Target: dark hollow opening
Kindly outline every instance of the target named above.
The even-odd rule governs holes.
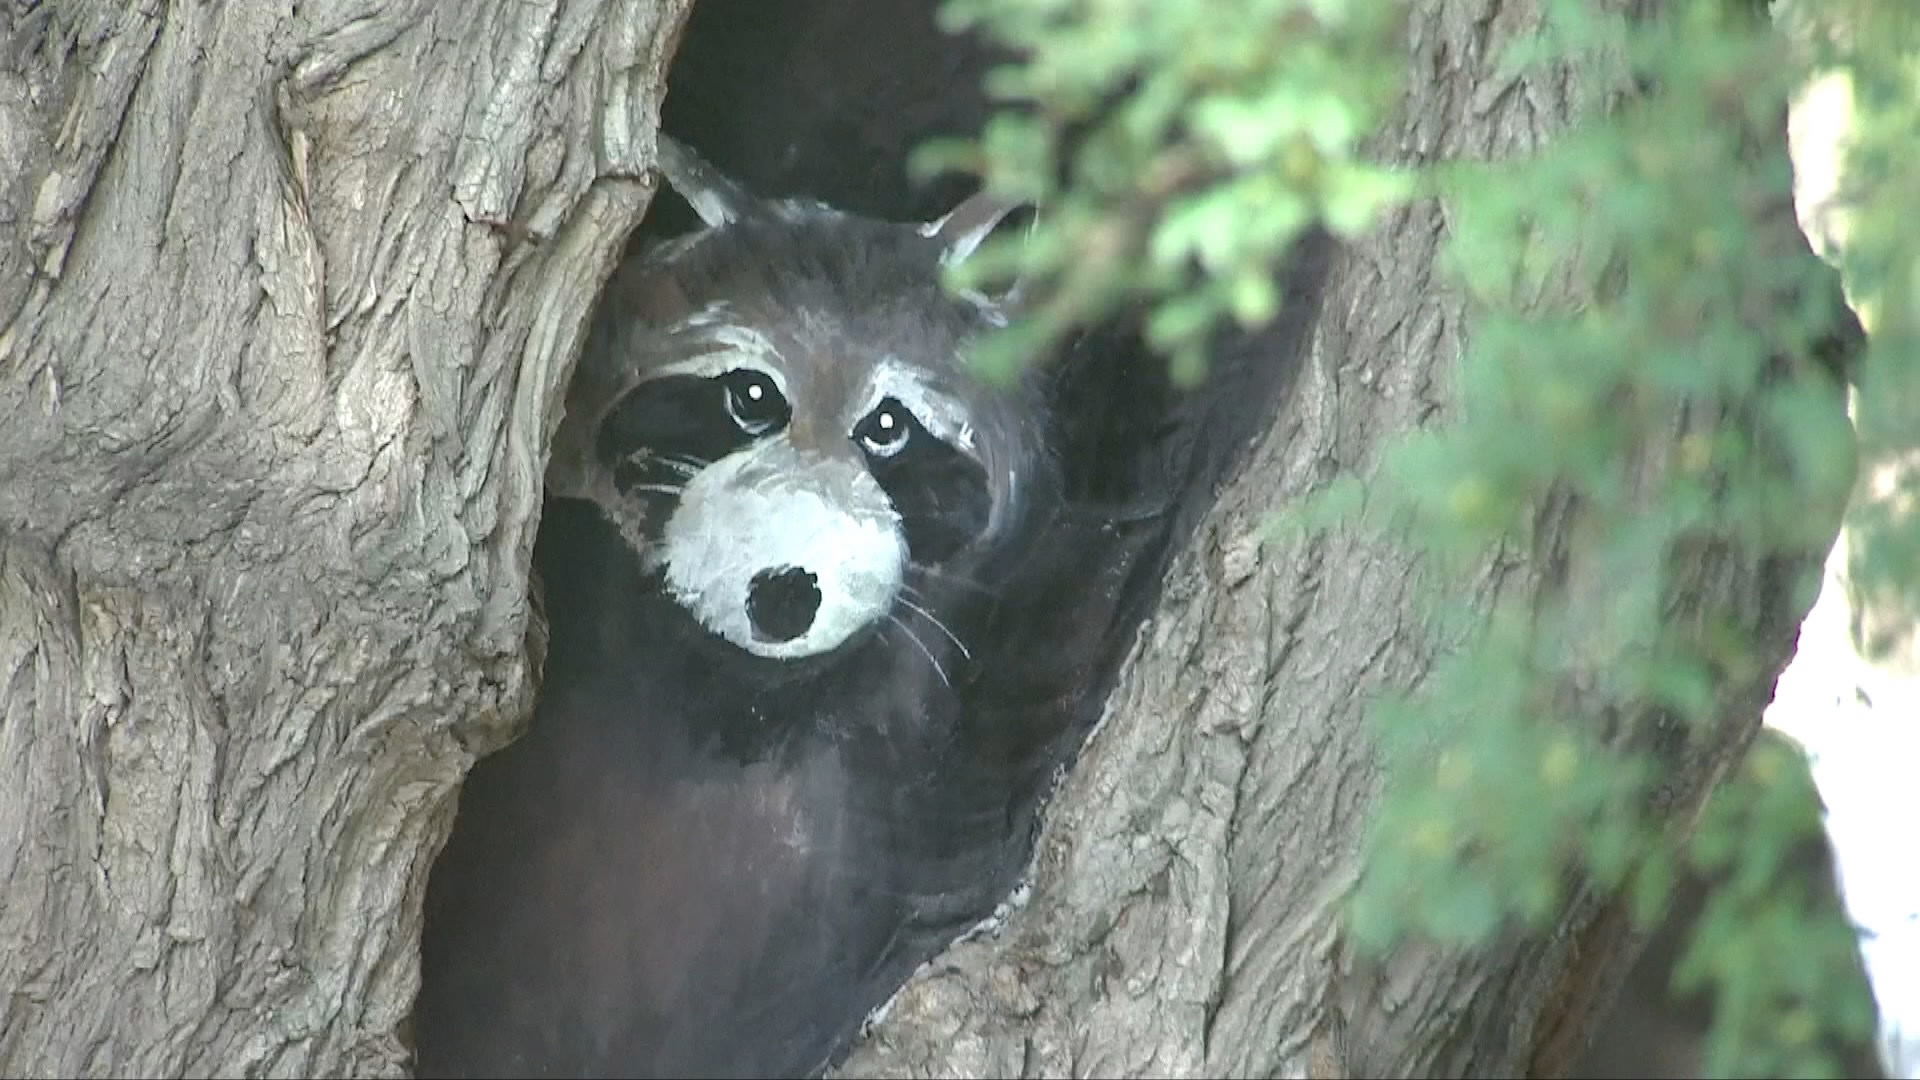
[[[637,570],[578,546],[597,527],[572,507],[549,501],[535,558],[553,631],[534,731],[476,765],[429,889],[416,1035],[419,1075],[490,1074],[781,1075],[813,1071],[845,1052],[862,1019],[919,966],[1005,899],[1023,873],[1046,797],[1095,721],[1167,568],[1253,440],[1269,427],[1295,372],[1324,271],[1326,243],[1313,237],[1287,268],[1290,304],[1279,322],[1257,334],[1221,334],[1207,383],[1187,393],[1172,386],[1165,361],[1142,345],[1137,312],[1088,328],[1051,362],[1046,404],[1063,505],[1029,532],[1003,586],[948,620],[971,647],[968,675],[921,690],[942,702],[938,731],[905,735],[897,722],[850,738],[845,768],[883,774],[888,782],[858,797],[826,843],[857,844],[873,821],[909,814],[922,823],[915,845],[892,852],[901,904],[903,927],[879,927],[888,949],[844,972],[835,967],[853,934],[820,904],[878,903],[868,893],[780,893],[778,852],[739,861],[773,869],[715,882],[707,869],[733,850],[730,827],[774,790],[805,798],[795,759],[755,723],[802,692],[860,699],[875,718],[913,712],[908,690],[847,677],[785,683],[692,665],[586,695],[571,674],[584,669],[646,669],[646,657],[606,646],[652,610]],[[905,164],[911,151],[935,136],[975,134],[989,113],[980,80],[999,57],[983,43],[941,32],[932,0],[815,0],[806,4],[697,3],[670,72],[662,129],[763,197],[803,197],[887,221],[924,222],[942,215],[976,187],[973,177],[951,175],[915,184]],[[682,702],[739,713],[703,748],[652,746],[626,719],[634,711]],[[616,954],[632,967],[689,965],[701,979],[646,978],[654,1020],[635,1019],[632,986],[593,964]],[[717,800],[693,828],[654,837],[653,807],[686,784]],[[675,951],[676,927],[648,927],[631,896],[706,923],[713,945],[691,956]],[[695,225],[689,205],[663,191],[633,238],[636,248]],[[796,1015],[768,1018],[763,992],[804,985],[825,969],[832,985],[776,1000]],[[528,853],[571,850],[570,871],[544,879]],[[727,964],[749,973],[746,983],[704,978]],[[537,796],[516,777],[542,776]]]

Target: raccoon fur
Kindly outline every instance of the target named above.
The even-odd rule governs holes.
[[[757,200],[664,136],[660,169],[703,226],[640,253],[618,271],[600,300],[555,442],[535,563],[550,631],[538,708],[527,733],[471,770],[450,840],[430,877],[414,1038],[417,1076],[801,1076],[821,1073],[915,967],[1004,899],[1025,849],[1009,840],[1016,782],[1006,759],[969,726],[968,689],[991,680],[969,648],[1047,513],[1054,488],[1040,403],[1032,385],[987,383],[966,365],[967,345],[1009,318],[1005,298],[957,294],[941,284],[944,267],[967,257],[1012,208],[977,196],[929,225],[881,222],[810,203]]]

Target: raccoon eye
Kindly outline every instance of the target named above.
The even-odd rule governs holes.
[[[789,416],[788,405],[770,375],[747,367],[731,371],[720,377],[726,391],[726,403],[729,415],[741,431],[751,436],[762,435],[784,424]]]
[[[857,425],[854,433],[866,451],[878,457],[887,458],[898,454],[908,443],[913,423],[912,415],[895,398],[887,397]]]

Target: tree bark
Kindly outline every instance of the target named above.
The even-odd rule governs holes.
[[[1466,306],[1435,268],[1449,226],[1443,205],[1417,202],[1335,255],[1306,364],[1288,401],[1169,570],[1162,595],[1097,729],[1048,813],[1024,901],[990,932],[959,943],[914,976],[838,1076],[1556,1076],[1570,1069],[1643,945],[1621,901],[1584,885],[1545,934],[1513,933],[1474,951],[1409,944],[1378,964],[1361,957],[1340,932],[1338,907],[1360,877],[1364,827],[1382,781],[1366,710],[1382,692],[1417,687],[1452,642],[1415,601],[1419,581],[1437,571],[1408,550],[1347,533],[1261,544],[1268,515],[1342,470],[1373,475],[1384,441],[1450,418],[1452,374],[1465,345]],[[1375,144],[1385,160],[1498,159],[1528,154],[1555,139],[1575,116],[1636,92],[1625,66],[1557,66],[1518,75],[1499,66],[1500,50],[1539,26],[1539,5],[1518,0],[1426,0],[1409,5],[1406,44],[1411,78],[1397,119]],[[1671,598],[1676,619],[1723,618],[1761,645],[1755,667],[1718,687],[1714,723],[1669,758],[1658,801],[1674,828],[1685,828],[1716,781],[1752,740],[1808,605],[1823,548],[1759,551],[1725,547],[1677,555],[1687,590]],[[1541,507],[1525,547],[1486,551],[1467,592],[1488,609],[1497,598],[1604,593],[1605,574],[1583,557],[1581,535],[1606,525],[1569,497]],[[1573,697],[1566,720],[1644,729],[1656,718],[1648,704]],[[1813,258],[1784,198],[1754,219],[1775,258]],[[1649,480],[1670,464],[1682,427],[1677,417],[1669,439],[1642,449]],[[1839,528],[1839,504],[1818,510],[1829,537]],[[1785,157],[1785,116],[1766,151]],[[1622,1],[1605,6],[1639,13],[1652,5]]]
[[[683,1],[133,4],[73,1],[14,14],[0,75],[0,792],[0,1071],[10,1075],[399,1075],[424,884],[466,766],[512,734],[532,700],[527,568],[548,441],[590,302],[649,196],[642,176]],[[1572,1057],[1588,1018],[1631,962],[1622,912],[1583,893],[1552,932],[1464,954],[1407,948],[1382,966],[1360,962],[1337,933],[1334,906],[1355,881],[1364,815],[1380,784],[1364,711],[1380,690],[1417,685],[1439,650],[1410,597],[1425,567],[1405,552],[1339,537],[1262,547],[1253,539],[1266,513],[1343,467],[1368,472],[1384,439],[1445,416],[1464,310],[1432,271],[1445,211],[1420,203],[1338,257],[1298,388],[1176,564],[1097,735],[1050,810],[1028,898],[997,933],[958,944],[911,983],[843,1070],[849,1075],[1551,1075]],[[1381,152],[1411,159],[1519,154],[1553,137],[1580,105],[1624,91],[1624,72],[1580,69],[1516,78],[1495,68],[1496,49],[1533,26],[1534,5],[1516,0],[1422,0],[1409,16],[1410,98]],[[1669,791],[1682,817],[1753,732],[1804,605],[1778,584],[1808,558],[1728,550],[1696,556],[1698,588],[1676,602],[1764,630],[1774,664],[1722,689],[1723,723],[1683,753]],[[1580,506],[1550,506],[1533,550],[1567,553],[1564,582],[1526,552],[1488,552],[1477,585],[1483,597],[1578,586]]]
[[[547,3],[79,2],[12,6],[0,82],[0,711],[0,1068],[7,1075],[401,1075],[424,882],[466,767],[521,723],[531,703],[527,573],[547,444],[590,303],[642,209],[664,71],[686,0]]]

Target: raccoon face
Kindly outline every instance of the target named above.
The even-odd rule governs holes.
[[[831,378],[850,373],[783,364],[785,353],[815,356],[801,341],[788,341],[784,351],[758,332],[736,324],[698,319],[674,328],[681,339],[728,339],[735,344],[649,373],[615,403],[600,427],[595,450],[620,498],[660,527],[641,555],[662,573],[667,590],[708,629],[749,652],[775,658],[809,656],[832,650],[891,611],[909,564],[944,564],[985,534],[991,499],[985,468],[964,447],[973,437],[960,402],[946,398],[897,361],[879,360],[857,379]]]
[[[1027,389],[987,386],[963,366],[965,343],[1005,318],[990,301],[953,296],[940,285],[941,262],[972,248],[1001,215],[972,213],[962,234],[941,231],[960,214],[925,228],[868,221],[822,208],[752,203],[677,146],[661,153],[669,177],[710,226],[622,268],[602,302],[555,450],[555,489],[595,501],[673,598],[705,628],[743,651],[778,660],[827,654],[890,617],[913,571],[964,563],[1007,530],[1036,444]]]

